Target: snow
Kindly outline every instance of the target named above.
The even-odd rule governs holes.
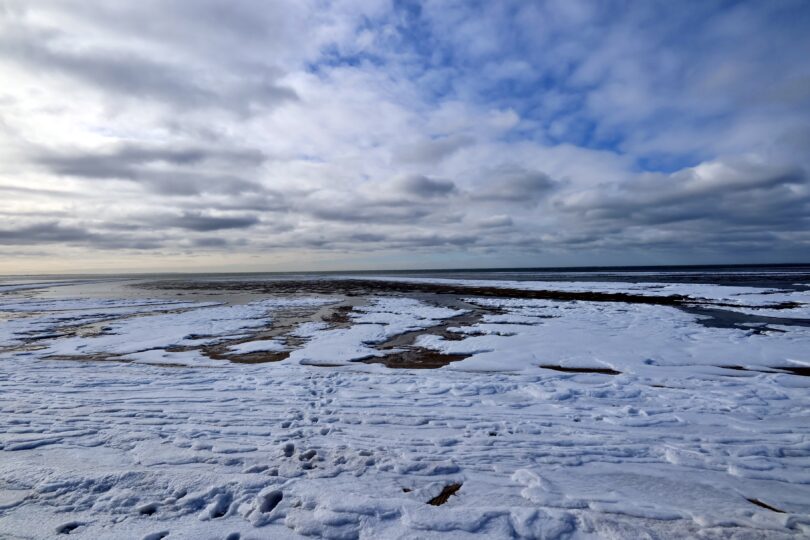
[[[77,280],[45,281],[32,279],[27,282],[7,284],[0,282],[0,294],[11,292],[28,291],[63,286],[70,286],[82,283],[91,283],[91,280]]]
[[[101,299],[58,297],[47,287],[6,292],[0,299],[0,538],[22,538],[330,538],[798,538],[810,536],[810,378],[778,371],[779,366],[810,366],[810,327],[785,324],[764,332],[702,325],[699,316],[666,306],[615,303],[466,298],[474,306],[497,309],[470,326],[458,327],[454,341],[428,333],[418,337],[419,346],[471,356],[436,370],[396,370],[356,361],[386,353],[375,346],[405,332],[427,329],[465,312],[402,296],[371,298],[351,311],[344,325],[314,320],[298,324],[290,334],[296,343],[260,336],[286,309],[316,309],[337,299],[254,297],[234,301],[214,296],[206,302],[120,294]],[[237,364],[206,357],[204,347],[219,343],[235,353],[291,350],[287,360],[263,364]],[[539,365],[613,368],[618,374],[554,372]],[[453,483],[462,487],[441,506],[426,504]],[[796,301],[803,293],[778,292]],[[74,361],[65,356],[107,361]]]
[[[467,299],[481,305],[496,306],[505,310],[506,314],[485,317],[483,322],[464,329],[464,333],[481,334],[450,341],[434,335],[419,336],[418,345],[446,353],[474,354],[471,358],[452,365],[449,369],[506,370],[523,370],[532,365],[551,364],[575,367],[609,368],[642,376],[661,377],[668,367],[741,365],[776,366],[809,362],[810,327],[791,327],[789,331],[756,333],[751,330],[703,327],[696,323],[697,317],[672,307],[599,302],[565,302],[499,299]]]
[[[385,353],[368,346],[386,341],[390,337],[435,325],[443,319],[462,314],[466,311],[430,306],[416,300],[405,298],[378,298],[370,306],[358,308],[359,313],[352,315],[351,319],[354,324],[348,328],[327,329],[322,325],[304,324],[295,332],[297,336],[309,338],[304,346],[290,355],[290,359],[305,364],[324,364],[335,365],[382,355]]]
[[[166,353],[166,349],[173,347],[184,347],[208,345],[226,339],[233,339],[247,336],[251,330],[269,324],[271,311],[286,307],[306,305],[320,305],[327,301],[316,299],[300,299],[278,300],[274,299],[239,305],[219,305],[215,303],[171,304],[156,305],[152,302],[138,308],[127,309],[126,314],[144,313],[144,308],[149,310],[146,316],[121,318],[107,323],[103,332],[89,339],[80,335],[51,341],[48,346],[38,351],[40,356],[70,356],[100,354],[127,355],[130,360],[151,362],[155,360],[155,352],[160,351],[162,361],[178,362],[181,357],[204,359],[197,354]],[[29,327],[53,329],[53,317],[45,316],[23,321]],[[106,311],[80,315],[82,324],[105,319],[111,308]],[[13,339],[19,339],[19,325],[12,324]],[[175,312],[161,313],[169,309]]]
[[[229,347],[229,350],[238,354],[245,354],[259,352],[282,352],[287,350],[285,344],[280,341],[275,339],[269,340],[255,340],[236,344]]]
[[[448,285],[462,285],[472,287],[489,287],[533,291],[595,292],[635,294],[658,297],[680,295],[699,301],[717,302],[731,304],[728,308],[741,312],[768,316],[802,318],[810,319],[810,291],[789,291],[772,288],[751,287],[687,283],[658,283],[652,282],[634,283],[612,282],[585,282],[482,280],[468,280],[432,278],[378,277],[365,277],[361,278],[410,283],[428,283]],[[790,301],[802,304],[792,309],[772,309],[768,307]]]

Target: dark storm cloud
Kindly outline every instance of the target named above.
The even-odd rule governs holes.
[[[366,233],[361,232],[350,234],[347,239],[350,242],[360,242],[364,243],[369,242],[380,242],[384,241],[388,238],[384,235],[376,233]]]
[[[194,239],[189,243],[192,247],[216,250],[228,249],[247,245],[247,241],[243,238],[239,238],[233,239],[234,238],[214,237],[209,236]]]
[[[112,234],[108,231],[93,232],[80,226],[65,224],[55,221],[47,221],[6,229],[0,229],[0,245],[57,245],[63,245],[86,246],[105,250],[125,249],[150,250],[162,247],[164,243],[161,238],[140,237],[129,234]]]
[[[99,237],[79,227],[62,225],[55,221],[50,222],[40,223],[9,229],[0,229],[0,244],[29,244],[52,243],[78,243],[94,241],[100,238]]]
[[[185,229],[200,232],[207,232],[230,229],[246,229],[256,225],[261,221],[255,216],[237,216],[229,217],[205,215],[198,213],[185,213],[180,216],[165,219],[158,221],[164,226]]]
[[[43,198],[51,198],[55,197],[62,198],[81,198],[87,196],[83,193],[73,192],[64,190],[42,189],[17,186],[6,186],[0,185],[0,192],[4,192],[21,195],[28,197]]]
[[[41,153],[34,156],[35,160],[57,174],[71,175],[92,178],[113,178],[136,179],[141,168],[148,165],[159,164],[181,166],[189,166],[198,165],[204,162],[225,164],[236,167],[260,166],[268,157],[260,151],[249,149],[219,149],[203,147],[178,147],[142,146],[131,144],[123,144],[110,151],[92,153],[74,152],[67,154]]]
[[[454,183],[448,180],[434,179],[419,175],[405,177],[396,182],[396,188],[405,194],[423,198],[443,197],[456,191],[456,187]]]
[[[450,156],[459,150],[476,142],[472,137],[460,135],[458,136],[444,137],[418,143],[401,146],[394,151],[394,155],[401,161],[407,163],[420,163],[435,164]]]
[[[228,244],[227,240],[223,238],[211,237],[204,238],[195,239],[193,242],[194,245],[200,247],[226,247]]]
[[[214,194],[235,196],[247,194],[258,194],[264,190],[260,185],[245,179],[229,175],[207,174],[203,172],[167,171],[139,171],[136,180],[146,188],[155,193],[168,196],[192,197],[207,194]]]
[[[431,211],[425,208],[412,206],[388,207],[384,206],[376,207],[370,204],[360,204],[362,205],[323,207],[316,207],[308,210],[314,217],[327,221],[333,221],[371,224],[380,223],[410,223],[430,215]]]
[[[626,225],[637,224],[652,226],[691,221],[715,222],[735,227],[766,226],[776,229],[795,229],[810,220],[810,183],[804,170],[793,167],[764,166],[742,162],[728,164],[715,163],[698,170],[689,169],[669,176],[647,175],[625,184],[619,190],[614,186],[606,186],[564,197],[557,201],[556,207],[565,212],[573,213],[590,222],[613,222]]]
[[[105,238],[101,241],[95,242],[90,246],[98,249],[109,250],[127,250],[150,251],[165,248],[167,244],[164,239],[158,240],[129,238],[122,237],[120,238]]]
[[[372,244],[376,247],[381,247],[387,249],[418,249],[444,246],[457,247],[469,247],[475,245],[482,239],[478,236],[473,234],[445,233],[426,233],[420,232],[404,233],[400,231],[390,230],[386,233],[380,232],[359,233],[347,231],[335,232],[331,234],[328,243],[323,235],[312,236],[304,235],[296,237],[295,242],[313,246],[326,247],[332,246],[350,249],[359,244]]]
[[[281,193],[261,187],[251,183],[245,189],[237,191],[232,195],[213,194],[217,199],[214,203],[209,197],[201,198],[190,198],[182,201],[182,207],[189,211],[206,211],[210,209],[226,212],[252,212],[265,213],[269,212],[286,213],[291,211],[290,202],[296,198],[296,194],[292,193],[286,196]]]
[[[123,145],[112,151],[92,153],[41,153],[33,158],[36,162],[54,174],[90,179],[108,179],[133,181],[156,193],[167,195],[192,196],[207,193],[234,195],[263,192],[263,188],[255,183],[237,176],[207,172],[210,167],[240,170],[252,170],[262,164],[267,158],[263,153],[249,149],[215,149],[203,147],[170,148],[149,146]]]
[[[400,247],[427,247],[450,246],[460,247],[465,246],[470,246],[476,244],[480,239],[477,235],[467,234],[451,234],[435,233],[421,234],[414,234],[395,236],[389,239],[390,244]]]
[[[538,171],[531,171],[519,169],[504,169],[492,171],[486,178],[486,186],[478,191],[473,192],[472,198],[485,201],[498,201],[510,203],[532,204],[547,196],[558,184],[545,173]]]
[[[513,221],[511,217],[504,215],[498,215],[496,216],[492,216],[478,221],[478,225],[483,228],[499,228],[510,227],[513,225]]]
[[[606,185],[564,196],[553,202],[562,217],[568,214],[570,226],[552,234],[546,240],[548,244],[572,249],[683,250],[687,241],[691,252],[738,253],[742,254],[784,249],[784,245],[793,245],[796,254],[810,246],[810,179],[803,169],[740,161],[710,163],[669,175],[646,175],[625,183],[621,187]]]

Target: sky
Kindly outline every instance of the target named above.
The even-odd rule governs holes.
[[[606,1],[169,0],[0,0],[0,273],[315,270],[661,264],[806,262],[810,259],[810,5],[806,0],[712,1]]]

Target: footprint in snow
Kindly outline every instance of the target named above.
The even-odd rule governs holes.
[[[243,470],[242,472],[246,474],[255,473],[260,473],[265,471],[270,467],[266,465],[254,465]]]
[[[157,512],[158,506],[156,503],[150,503],[139,507],[137,510],[138,514],[148,516],[155,514]]]
[[[260,512],[265,513],[269,513],[273,511],[283,499],[283,493],[279,490],[274,490],[261,496],[261,500],[259,506]]]
[[[217,495],[216,498],[201,513],[199,517],[202,520],[216,519],[224,517],[228,512],[234,497],[228,492]]]
[[[83,522],[75,521],[71,521],[60,525],[56,527],[56,533],[59,534],[65,534],[65,535],[69,534],[76,529],[80,527],[85,524]]]

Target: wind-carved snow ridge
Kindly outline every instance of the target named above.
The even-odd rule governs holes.
[[[352,304],[339,324],[333,319],[298,321],[285,334],[261,334],[285,318],[285,310],[314,312],[340,298],[261,296],[158,296],[75,299],[40,289],[10,292],[0,299],[0,537],[5,538],[419,538],[505,538],[590,540],[600,538],[806,538],[810,533],[810,379],[797,368],[810,367],[810,327],[799,324],[711,326],[703,316],[665,305],[463,297],[450,309],[423,297],[377,296]],[[440,369],[396,370],[357,361],[389,352],[377,346],[404,332],[415,332],[419,348],[471,355]],[[237,364],[204,356],[212,343],[239,354],[290,351],[286,360],[263,364]],[[430,330],[466,311],[478,308],[477,317],[439,334]],[[129,362],[74,361],[109,357]]]

